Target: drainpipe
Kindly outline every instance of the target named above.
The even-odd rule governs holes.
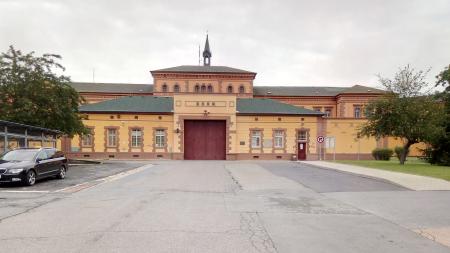
[[[24,147],[27,148],[28,148],[28,129],[25,129],[25,143]]]

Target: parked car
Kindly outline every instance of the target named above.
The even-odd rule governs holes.
[[[17,149],[7,152],[0,156],[0,183],[9,182],[21,182],[28,186],[34,185],[38,179],[40,179],[55,176],[60,179],[64,179],[68,169],[68,161],[62,152],[54,148],[25,148],[21,149]]]

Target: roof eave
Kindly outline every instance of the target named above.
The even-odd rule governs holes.
[[[275,113],[239,113],[239,112],[235,114],[238,116],[256,116],[260,115],[267,116],[317,116],[317,117],[325,115],[324,113],[319,114],[313,113]]]
[[[174,113],[172,112],[151,112],[133,111],[122,111],[118,110],[110,111],[102,111],[84,110],[80,110],[79,113],[99,114],[114,114],[112,113],[121,114],[150,114],[159,115],[163,114],[166,115],[170,115]]]

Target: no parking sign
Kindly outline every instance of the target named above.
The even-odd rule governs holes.
[[[324,137],[322,136],[318,136],[317,139],[318,144],[319,143],[323,143],[324,141]]]

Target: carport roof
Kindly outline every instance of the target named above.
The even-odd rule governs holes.
[[[169,97],[140,96],[129,96],[127,97],[123,97],[111,100],[109,100],[93,104],[87,104],[79,106],[79,111],[83,113],[84,112],[109,113],[113,112],[130,113],[173,113],[173,98]]]
[[[324,115],[324,113],[311,110],[300,107],[295,106],[270,99],[249,98],[247,99],[237,99],[237,114],[258,115],[264,115],[262,114],[271,115],[312,115],[319,116]]]
[[[20,128],[32,130],[36,130],[44,132],[44,133],[61,134],[62,132],[58,130],[51,129],[40,127],[13,122],[10,121],[0,120],[0,127],[3,127]],[[0,130],[1,132],[3,129]]]

